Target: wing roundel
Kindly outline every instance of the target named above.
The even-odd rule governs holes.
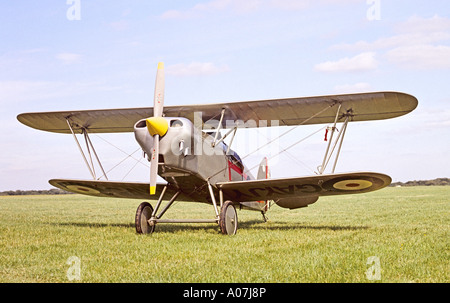
[[[318,197],[324,196],[365,193],[381,189],[387,186],[391,183],[391,178],[384,174],[369,172],[357,172],[353,173],[328,174],[304,177],[285,178],[227,182],[217,183],[218,188],[222,190],[225,198],[237,202],[241,202],[257,200],[279,200],[290,201],[294,198],[310,198],[311,201]]]

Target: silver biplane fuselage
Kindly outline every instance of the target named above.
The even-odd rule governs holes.
[[[160,138],[158,175],[166,180],[169,184],[174,184],[186,195],[197,201],[207,200],[210,204],[212,202],[208,192],[207,181],[213,184],[221,182],[251,180],[255,179],[248,169],[244,164],[237,153],[215,135],[219,131],[213,132],[208,132],[198,128],[187,118],[177,117],[164,117],[168,126],[167,132]],[[146,123],[146,119],[142,119],[134,125],[135,138],[148,158],[152,157],[153,138],[149,133]],[[266,201],[249,201],[240,203],[244,208],[261,211],[266,208]]]

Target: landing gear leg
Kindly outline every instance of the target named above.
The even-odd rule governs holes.
[[[263,221],[266,222],[268,221],[268,217],[266,216],[264,211],[261,211],[262,217],[263,217]]]

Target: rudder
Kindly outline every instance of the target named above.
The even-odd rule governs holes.
[[[257,178],[258,180],[263,179],[269,179],[270,177],[270,172],[268,164],[268,160],[267,157],[264,157],[262,161],[260,163],[257,175]],[[264,212],[265,212],[269,209],[271,200],[266,200],[265,203]]]

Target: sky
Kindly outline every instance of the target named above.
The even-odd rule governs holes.
[[[450,8],[448,1],[402,0],[217,0],[149,1],[27,0],[29,1],[0,1],[0,112],[1,126],[0,191],[8,190],[51,189],[48,180],[54,178],[91,178],[72,136],[40,131],[26,127],[17,121],[16,116],[24,112],[137,107],[152,106],[156,68],[159,61],[165,62],[165,105],[199,104],[379,91],[398,91],[414,95],[419,101],[417,109],[408,115],[389,120],[349,123],[336,172],[371,171],[389,174],[394,182],[450,177],[450,84]],[[297,127],[285,135],[287,127],[251,130],[239,129],[232,147],[250,167],[257,165],[265,153],[271,156],[269,163],[273,177],[304,176],[314,174],[321,162],[326,148],[324,125]],[[91,135],[91,139],[110,179],[132,181],[148,181],[149,168],[132,133]],[[256,148],[279,136],[273,144],[254,153]],[[282,154],[278,152],[298,141],[303,141]]]

